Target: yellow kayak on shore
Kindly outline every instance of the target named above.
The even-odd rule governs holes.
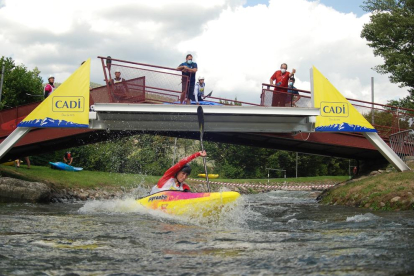
[[[231,191],[224,192],[204,193],[196,193],[176,191],[162,191],[135,201],[147,208],[156,210],[160,210],[166,213],[176,215],[187,215],[208,216],[220,212],[223,207],[227,204],[235,201],[240,195],[239,193]]]
[[[208,174],[208,178],[211,179],[215,179],[219,177],[219,174]],[[198,174],[198,178],[199,177],[205,178],[206,176],[206,174]]]
[[[9,162],[5,162],[0,165],[10,166],[14,166],[15,165],[15,161],[7,161]]]

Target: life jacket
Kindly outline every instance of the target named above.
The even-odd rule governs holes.
[[[204,89],[206,84],[204,83],[201,85],[198,81],[196,85],[198,86],[198,96],[204,96]]]
[[[65,155],[65,159],[70,160],[71,158],[71,153],[70,152],[66,152]]]
[[[49,83],[45,85],[44,90],[44,96],[45,98],[49,96],[55,89],[54,85],[53,85]],[[51,88],[51,91],[46,91],[46,88],[49,87]]]
[[[115,78],[113,79],[114,83],[119,83],[123,81],[123,78],[121,78],[118,80],[116,80]]]
[[[190,191],[190,187],[187,184],[183,183],[181,185],[176,183],[175,178],[171,178],[161,187],[163,188],[158,188],[158,185],[155,185],[151,190],[150,194],[153,194],[159,192],[168,190],[175,191]]]

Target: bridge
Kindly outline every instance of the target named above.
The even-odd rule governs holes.
[[[1,157],[2,161],[23,156],[33,155],[70,147],[103,141],[140,133],[147,133],[194,139],[198,139],[196,108],[190,105],[178,105],[188,82],[185,76],[173,68],[164,67],[114,59],[109,60],[100,56],[104,75],[107,85],[95,88],[90,90],[90,100],[91,109],[89,115],[90,122],[89,129],[75,128],[34,128]],[[289,92],[276,92],[273,85],[263,84],[258,96],[259,103],[251,103],[212,96],[203,102],[206,119],[206,132],[204,140],[262,147],[360,160],[385,160],[382,154],[362,133],[338,132],[314,132],[315,117],[319,115],[319,110],[312,107],[312,91],[295,89],[298,93],[295,99]],[[393,134],[410,129],[410,123],[414,114],[414,110],[405,109],[381,104],[352,99],[347,100],[372,123],[382,138],[388,145]],[[40,102],[0,111],[0,141],[6,140],[26,116],[37,107]],[[109,84],[115,70],[120,70],[125,81],[115,84]],[[274,105],[274,97],[281,95],[284,100]]]

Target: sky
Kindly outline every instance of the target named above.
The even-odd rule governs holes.
[[[324,74],[339,91],[347,97],[371,101],[371,77],[375,78],[375,102],[385,103],[389,100],[408,96],[407,88],[399,88],[397,84],[390,83],[387,75],[379,75],[371,68],[384,62],[381,57],[375,57],[372,50],[360,36],[363,25],[369,22],[369,15],[359,8],[363,1],[351,0],[202,0],[114,0],[88,1],[74,0],[70,1],[56,0],[0,0],[0,55],[13,58],[17,64],[24,64],[30,69],[37,67],[45,81],[50,74],[54,75],[57,82],[62,82],[76,70],[82,61],[91,58],[91,82],[103,83],[103,71],[97,56],[110,56],[114,58],[175,68],[185,60],[186,54],[191,53],[199,68],[198,75],[205,77],[207,91],[214,90],[214,96],[258,103],[262,83],[268,83],[271,76],[284,63],[288,63],[288,70],[296,68],[296,85],[298,89],[310,90],[310,80],[309,69],[314,65]]]

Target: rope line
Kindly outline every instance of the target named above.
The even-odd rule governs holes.
[[[329,188],[334,186],[336,186],[331,184],[319,185],[309,185],[291,186],[287,185],[281,186],[270,185],[252,184],[245,184],[233,183],[221,182],[209,181],[209,183],[214,184],[230,186],[249,187],[255,188],[259,188],[276,189],[274,190],[281,189],[289,189],[318,188],[325,188],[323,189]],[[206,183],[206,180],[204,180],[189,178],[189,180]]]

